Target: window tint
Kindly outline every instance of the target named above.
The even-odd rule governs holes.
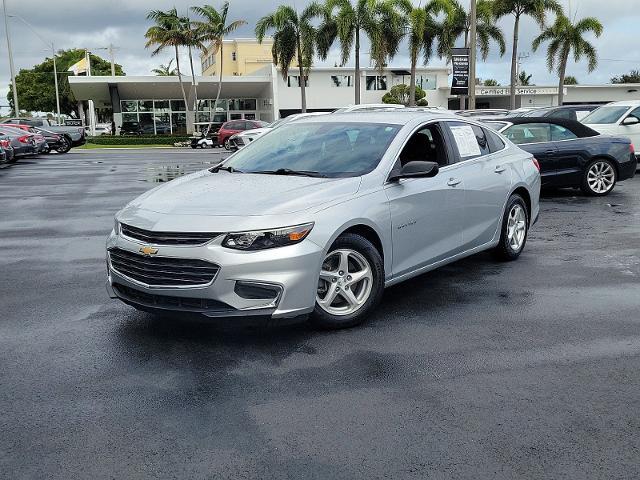
[[[485,131],[486,136],[489,143],[489,147],[491,154],[501,150],[505,148],[505,144],[501,138],[497,135],[489,131]]]
[[[550,125],[551,131],[551,141],[557,141],[568,140],[578,138],[572,131],[562,126],[553,124]]]
[[[516,144],[539,143],[551,141],[551,133],[550,124],[536,123],[532,123],[530,124],[525,124],[513,125],[502,132],[509,140]]]
[[[582,122],[586,124],[612,124],[617,123],[620,119],[627,111],[630,107],[622,106],[605,106],[597,109],[583,119]]]
[[[441,167],[448,164],[446,148],[441,128],[436,124],[430,124],[419,130],[411,136],[405,145],[400,155],[400,162],[402,166],[412,161],[430,161],[438,163]]]

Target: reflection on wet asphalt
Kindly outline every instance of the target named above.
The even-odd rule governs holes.
[[[572,190],[554,192],[543,199],[541,216],[519,262],[495,263],[489,254],[481,254],[388,289],[382,305],[362,328],[333,333],[313,331],[303,323],[274,326],[237,319],[199,322],[157,318],[108,299],[105,292],[104,240],[112,226],[113,214],[135,196],[159,183],[215,165],[222,158],[220,150],[90,151],[31,159],[0,170],[0,474],[0,478],[416,478],[480,479],[639,478],[640,357],[640,177],[623,183],[607,198],[586,198]]]

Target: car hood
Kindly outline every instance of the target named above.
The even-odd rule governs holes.
[[[261,135],[271,130],[271,128],[265,127],[261,128],[254,129],[248,130],[247,130],[241,133],[235,134],[238,136],[244,137],[245,136],[252,136]]]
[[[247,216],[289,214],[320,206],[354,195],[358,190],[360,183],[360,177],[346,178],[316,178],[312,177],[220,172],[214,173],[203,171],[177,179],[143,194],[128,205],[129,208],[146,210],[162,214],[214,216]]]

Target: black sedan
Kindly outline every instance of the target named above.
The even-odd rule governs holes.
[[[490,120],[485,120],[486,124],[494,128],[523,149],[533,154],[540,164],[543,188],[568,187],[580,188],[587,195],[599,196],[606,195],[612,191],[616,183],[634,176],[637,164],[633,146],[628,138],[600,134],[594,130],[576,121],[564,119],[541,117],[521,117]]]

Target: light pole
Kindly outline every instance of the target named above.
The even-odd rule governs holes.
[[[470,49],[469,82],[469,88],[468,109],[472,110],[476,108],[476,59],[477,41],[476,26],[477,22],[476,13],[476,0],[470,0],[470,38],[469,45]]]
[[[18,116],[19,112],[17,89],[15,78],[15,72],[12,53],[8,24],[6,6],[6,0],[3,0],[3,7],[5,27],[6,36],[9,61],[13,95],[14,103],[14,107],[15,115]]]
[[[54,76],[55,93],[56,97],[56,103],[57,123],[60,124],[61,122],[60,104],[59,91],[57,72],[56,57],[54,44],[53,42],[49,43],[39,34],[32,25],[19,15],[14,14],[10,14],[9,17],[18,19],[24,23],[44,44],[51,48],[53,62]]]

